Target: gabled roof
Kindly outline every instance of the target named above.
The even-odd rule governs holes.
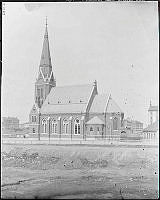
[[[94,117],[87,122],[86,124],[91,125],[101,125],[105,123],[98,117],[96,116]]]
[[[51,90],[44,103],[42,106],[41,111],[42,114],[51,113],[78,113],[85,112],[90,97],[93,90],[93,85],[91,84],[87,84],[89,85],[83,85],[67,86],[63,86],[53,87]]]
[[[150,106],[148,110],[149,111],[158,111],[158,106]]]
[[[159,122],[157,119],[157,121],[150,125],[144,129],[143,128],[143,132],[157,132],[159,127],[157,126],[159,125],[158,122]]]
[[[107,109],[107,113],[114,113],[112,112],[118,113],[118,112],[122,113],[123,112],[119,106],[117,104],[112,98],[110,98]]]
[[[122,111],[118,105],[116,103],[111,97],[109,98],[110,95],[108,94],[103,94],[99,95],[100,94],[96,95],[93,101],[90,111],[92,114],[92,112],[95,113],[101,113],[105,112],[106,107],[107,109],[107,113],[118,112],[122,112]]]
[[[30,110],[30,114],[37,113],[39,113],[39,108],[37,104],[35,103],[32,107],[31,112]]]
[[[92,112],[95,113],[103,113],[105,110],[105,108],[107,104],[107,102],[109,98],[109,94],[100,94],[96,95],[91,106],[90,110],[91,114]]]

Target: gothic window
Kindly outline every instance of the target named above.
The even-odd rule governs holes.
[[[47,120],[43,119],[42,122],[43,128],[43,132],[46,133],[47,131]]]
[[[43,89],[41,87],[41,98],[43,98]]]
[[[32,116],[31,119],[32,122],[36,122],[36,116]]]
[[[40,96],[40,89],[37,89],[37,96]]]
[[[64,119],[63,122],[64,133],[67,134],[68,132],[69,123],[67,119]]]
[[[78,119],[75,120],[74,128],[75,132],[74,130],[75,134],[80,134],[80,120]]]
[[[93,127],[90,127],[90,131],[93,131]]]
[[[54,120],[52,122],[52,133],[56,134],[57,132],[57,122],[58,121]]]
[[[113,120],[113,130],[118,130],[118,118],[114,117]]]

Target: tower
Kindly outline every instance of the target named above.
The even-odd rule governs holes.
[[[159,110],[158,112],[158,106],[153,106],[150,100],[150,105],[148,110],[149,118],[149,125],[153,124],[154,122],[158,121],[158,114]]]
[[[149,113],[150,124],[154,123],[153,122],[153,113],[152,109],[150,109],[149,110],[150,115]],[[152,107],[151,100],[150,101],[150,108]]]
[[[38,78],[36,79],[35,86],[35,102],[40,109],[47,96],[50,92],[51,88],[56,86],[56,82],[54,77],[53,75],[51,59],[50,54],[49,43],[48,34],[48,30],[47,25],[48,27],[47,20],[46,18],[46,22],[45,31],[43,45],[41,57],[39,68]]]

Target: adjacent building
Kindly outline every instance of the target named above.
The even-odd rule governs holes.
[[[158,139],[159,137],[159,129],[158,124],[159,126],[158,121],[157,119],[157,121],[151,124],[143,130],[143,138],[146,139]]]
[[[35,86],[35,101],[29,115],[30,131],[30,136],[39,138],[46,137],[58,139],[73,139],[84,140],[88,138],[105,138],[109,135],[119,135],[123,124],[124,113],[123,112],[112,97],[111,94],[102,94],[104,95],[98,93],[97,81],[94,81],[94,83],[81,85],[57,86],[52,67],[51,59],[50,54],[48,34],[47,23],[46,24],[42,52],[39,68],[38,78],[36,79]]]
[[[158,106],[153,106],[150,100],[150,105],[148,111],[149,121],[148,126],[144,129],[143,130],[143,138],[146,139],[158,139],[159,137],[159,111]]]
[[[150,125],[159,120],[159,111],[158,106],[153,106],[150,100],[150,105],[148,111],[149,121],[148,125]]]
[[[141,133],[143,130],[143,123],[139,121],[130,119],[131,118],[126,118],[128,119],[125,119],[123,124],[125,129],[128,130],[128,133]]]
[[[5,130],[14,130],[19,128],[19,119],[16,117],[3,117],[2,120],[2,129]]]

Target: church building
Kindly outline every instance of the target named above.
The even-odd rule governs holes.
[[[101,139],[106,138],[109,136],[119,135],[123,124],[124,114],[111,96],[111,94],[104,94],[102,95],[98,93],[97,84],[97,80],[90,84],[79,85],[63,86],[57,86],[52,67],[49,45],[47,22],[46,24],[43,45],[42,53],[39,67],[39,71],[38,76],[35,83],[35,98],[34,103],[29,115],[30,133],[30,137],[36,137],[42,140],[44,137],[48,137],[51,139],[70,139],[68,140],[76,139],[80,140],[93,139]]]

